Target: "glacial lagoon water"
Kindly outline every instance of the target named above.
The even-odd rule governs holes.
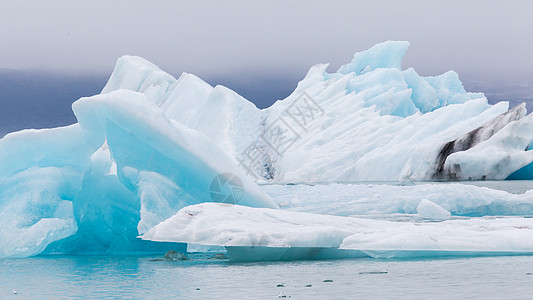
[[[212,254],[192,254],[188,261],[152,261],[154,257],[110,256],[45,256],[22,259],[0,259],[0,299],[231,299],[277,299],[284,296],[291,299],[527,299],[533,295],[533,256],[489,257],[442,259],[412,260],[350,259],[338,260],[242,263],[232,263],[227,260],[211,259]],[[19,294],[13,295],[13,289]]]
[[[276,262],[235,263],[225,259],[213,259],[214,253],[191,253],[186,261],[158,261],[162,254],[143,256],[82,256],[44,255],[30,258],[10,259],[0,259],[0,299],[231,299],[455,299],[531,299],[533,295],[533,256],[466,257],[400,260],[396,259],[374,259],[370,258]],[[467,184],[479,185],[515,193],[521,193],[533,188],[533,182],[508,181],[504,182],[472,182]]]

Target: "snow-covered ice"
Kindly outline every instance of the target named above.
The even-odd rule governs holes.
[[[514,216],[533,216],[533,190],[517,194],[499,190],[467,184],[453,183],[446,184],[430,183],[418,183],[406,186],[390,183],[384,184],[369,183],[365,184],[289,185],[266,185],[261,187],[284,209],[294,211],[343,216],[396,220],[420,220],[418,208],[424,199],[433,203],[457,217]]]
[[[533,245],[529,241],[533,227],[533,191],[518,194],[467,184],[418,184],[408,186],[385,184],[274,185],[262,186],[282,208],[281,210],[251,208],[242,206],[203,204],[186,207],[142,236],[143,240],[170,241],[226,247],[232,260],[272,260],[353,257],[369,257],[390,258],[533,254]]]
[[[342,257],[367,256],[383,258],[470,255],[533,254],[533,218],[479,218],[464,220],[451,220],[438,223],[396,222],[315,214],[263,208],[254,208],[235,205],[223,205],[211,203],[204,203],[183,208],[175,215],[156,226],[141,237],[150,241],[186,242],[227,247],[231,260],[255,260],[280,259],[280,250],[287,256],[286,252],[297,251],[299,255],[305,252],[307,259],[312,252],[322,258],[333,257]]]

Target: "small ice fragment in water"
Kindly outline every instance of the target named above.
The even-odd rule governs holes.
[[[437,204],[431,201],[423,198],[417,207],[417,212],[421,217],[425,219],[438,220],[446,220],[450,218],[451,217],[451,213]]]
[[[413,181],[409,178],[406,178],[402,180],[399,185],[402,186],[411,186],[415,185]]]
[[[283,284],[277,284],[276,287],[284,287],[286,286],[282,283]]]
[[[388,273],[388,269],[385,270],[387,271],[373,271],[359,272],[359,274],[386,274]]]
[[[160,258],[156,258],[152,259],[149,259],[149,261],[164,261],[164,259]]]
[[[323,280],[323,282],[333,282],[333,280],[329,279],[325,279],[327,280]]]
[[[190,259],[184,254],[173,250],[171,250],[167,252],[164,257],[164,260],[169,261],[186,260]]]
[[[211,258],[214,259],[228,259],[230,258],[226,255],[222,253],[219,253],[215,255]]]

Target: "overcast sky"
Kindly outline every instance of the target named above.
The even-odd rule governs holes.
[[[51,0],[47,1],[1,0],[0,5],[0,67],[17,69],[38,68],[110,73],[117,57],[126,54],[143,56],[175,76],[184,71],[202,76],[247,76],[258,79],[261,74],[297,74],[302,77],[311,65],[323,62],[331,62],[330,71],[334,71],[342,64],[351,60],[354,52],[364,50],[376,43],[388,40],[408,40],[412,44],[404,60],[404,68],[413,67],[422,75],[436,75],[451,69],[456,70],[463,79],[500,84],[512,82],[526,86],[533,81],[533,1],[375,1],[160,1],[103,1]]]

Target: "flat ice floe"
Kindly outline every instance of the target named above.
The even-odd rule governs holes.
[[[420,203],[424,201],[430,202],[449,212],[452,217],[514,216],[533,216],[533,189],[517,194],[491,188],[478,186],[466,183],[421,183],[405,185],[396,184],[363,183],[359,184],[267,185],[261,187],[284,209],[294,211],[343,216],[397,220],[401,221],[431,219],[431,215],[420,216]]]
[[[533,218],[514,217],[502,218],[475,218],[464,220],[451,220],[440,222],[396,222],[326,215],[261,208],[253,208],[236,205],[205,203],[182,208],[177,214],[156,226],[142,236],[145,240],[171,242],[182,242],[226,247],[232,260],[264,260],[345,257],[358,257],[367,256],[381,258],[426,257],[463,255],[496,255],[533,254]]]
[[[501,255],[533,254],[533,245],[530,238],[533,233],[533,191],[513,193],[466,183],[433,184],[429,183],[420,183],[405,185],[395,184],[360,184],[266,185],[262,187],[282,209],[278,210],[207,204],[189,206],[147,233],[141,238],[156,241],[175,241],[214,246],[225,246],[232,260],[276,260],[354,257],[396,258],[425,257]]]

